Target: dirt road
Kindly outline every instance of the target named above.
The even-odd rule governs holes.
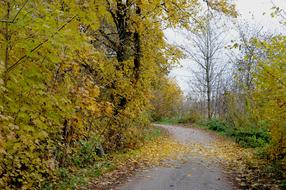
[[[207,157],[199,151],[197,151],[197,154],[188,154],[184,155],[184,161],[180,160],[167,160],[163,165],[138,172],[135,176],[130,178],[126,183],[119,186],[115,190],[229,190],[236,189],[232,183],[230,177],[224,174],[223,168],[216,159]],[[177,126],[163,125],[159,126],[167,130],[168,130],[174,139],[192,148],[203,147],[206,151],[211,151],[215,148],[213,144],[219,139],[202,130],[193,128],[185,128]]]

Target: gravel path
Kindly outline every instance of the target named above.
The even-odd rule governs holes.
[[[165,166],[159,166],[138,172],[135,176],[130,178],[126,183],[114,189],[119,190],[232,190],[236,189],[231,182],[231,179],[226,176],[220,164],[213,159],[207,158],[204,156],[199,154],[197,155],[184,155],[184,162],[177,160],[167,160]],[[212,144],[219,140],[205,131],[193,128],[185,128],[177,126],[163,125],[158,125],[161,127],[169,131],[173,138],[191,147],[196,143],[210,151],[214,148]]]

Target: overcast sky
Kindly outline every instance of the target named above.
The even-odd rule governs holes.
[[[285,10],[286,10],[286,0],[236,0],[237,9],[240,15],[239,20],[244,20],[247,22],[252,23],[263,26],[265,30],[280,32],[284,29],[279,23],[277,18],[272,18],[270,14],[272,13],[271,9],[274,4]],[[191,77],[190,67],[195,67],[194,63],[187,59],[181,61],[182,67],[173,69],[170,75],[171,77],[175,77],[179,85],[180,85],[184,92],[188,93],[188,83]],[[184,43],[184,38],[177,32],[170,29],[165,32],[167,38],[171,43],[180,44]]]

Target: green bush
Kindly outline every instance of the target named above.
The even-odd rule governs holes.
[[[211,119],[200,124],[204,126],[204,127],[208,129],[225,135],[234,138],[236,142],[238,142],[241,146],[245,147],[250,148],[262,147],[269,143],[271,139],[269,133],[266,128],[260,127],[256,127],[255,125],[238,128],[232,127],[226,123],[220,120],[216,119]]]
[[[200,127],[206,128],[210,130],[215,131],[221,133],[226,133],[229,129],[230,131],[230,127],[224,122],[220,120],[216,119],[212,119],[210,120],[204,121],[198,125],[202,126]]]
[[[250,127],[246,128],[236,129],[235,132],[234,130],[231,136],[235,138],[236,142],[237,142],[244,147],[251,148],[262,147],[269,143],[270,141],[270,136],[266,129],[259,128],[253,127]]]
[[[219,120],[213,119],[215,120],[210,120],[207,124],[208,128],[211,130],[219,132],[226,132],[228,126],[223,122]]]
[[[96,147],[97,149],[100,143],[97,139],[92,139],[90,140],[81,140],[77,143],[78,145],[78,149],[71,157],[72,160],[75,165],[81,167],[85,167],[91,164],[95,161],[95,159],[97,156]]]

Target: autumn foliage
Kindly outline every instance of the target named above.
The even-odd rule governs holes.
[[[61,178],[56,174],[59,168],[85,167],[81,163],[95,162],[97,154],[86,154],[86,151],[95,152],[102,147],[107,152],[129,148],[133,148],[141,144],[143,137],[142,131],[149,122],[150,101],[153,97],[154,83],[158,80],[158,76],[166,76],[171,64],[175,63],[181,55],[174,47],[167,43],[164,38],[163,29],[170,26],[177,27],[188,27],[189,18],[195,14],[198,4],[197,0],[183,1],[156,0],[152,1],[118,1],[113,0],[79,1],[2,0],[0,4],[0,69],[1,73],[0,84],[0,185],[0,189],[37,189],[42,188],[49,182],[55,182]],[[228,13],[226,1],[222,1],[217,8]],[[81,155],[91,155],[83,160],[76,160]]]
[[[254,92],[255,110],[255,114],[260,120],[264,120],[269,127],[272,139],[272,143],[268,149],[269,155],[270,160],[281,160],[284,166],[284,169],[286,169],[286,127],[285,129],[286,121],[286,63],[285,65],[286,59],[285,55],[286,51],[285,43],[286,44],[286,36],[277,36],[272,38],[269,42],[261,41],[257,41],[255,42],[258,48],[265,52],[266,57],[263,58],[257,57],[258,63],[258,72],[255,77],[255,82],[257,86]]]
[[[183,93],[176,83],[176,82],[167,78],[162,78],[159,84],[158,88],[155,89],[153,93],[154,98],[152,99],[152,103],[154,111],[152,113],[152,118],[157,121],[166,118],[171,118],[180,116],[182,109],[184,98]]]

